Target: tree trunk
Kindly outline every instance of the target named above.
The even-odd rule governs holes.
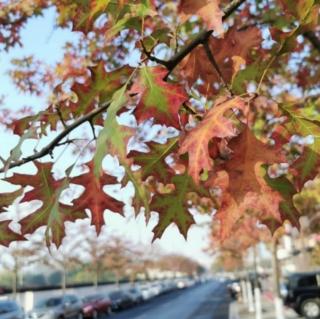
[[[307,250],[307,243],[305,231],[302,226],[300,233],[300,246],[301,244],[299,263],[300,265],[299,270],[302,271],[306,271],[310,270],[310,256]]]
[[[14,300],[18,299],[17,298],[18,279],[18,266],[16,265],[15,264],[14,269],[12,275],[12,295]]]
[[[120,279],[119,276],[120,278],[118,271],[116,271],[114,272],[115,276],[115,283],[118,290],[120,287],[120,281],[119,283]]]
[[[67,271],[65,267],[64,267],[62,271],[62,279],[61,286],[63,294],[65,294],[67,283],[66,284]]]
[[[257,250],[257,246],[256,244],[253,248],[254,264],[254,270],[255,274],[254,281],[254,290],[255,310],[255,314],[256,314],[255,318],[258,319],[262,319],[262,310],[261,297],[260,282],[259,284],[258,269],[257,257],[258,253]]]
[[[99,282],[99,268],[97,265],[95,268],[93,279],[93,284],[96,289],[97,289]]]
[[[277,258],[278,240],[274,239],[272,243],[273,247],[272,252],[273,275],[273,286],[274,296],[275,314],[275,318],[278,319],[285,319],[284,316],[283,304],[280,292],[280,267],[278,257]]]

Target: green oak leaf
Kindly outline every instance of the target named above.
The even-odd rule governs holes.
[[[143,181],[149,176],[155,176],[159,180],[163,182],[168,182],[169,175],[169,169],[168,165],[164,162],[165,158],[173,152],[177,148],[178,144],[178,138],[174,138],[169,140],[167,144],[163,144],[152,142],[147,143],[150,150],[149,152],[145,152],[131,151],[128,155],[129,158],[133,158],[134,163],[141,166],[141,175]]]
[[[200,186],[196,185],[193,180],[187,173],[183,175],[177,175],[172,178],[172,183],[174,186],[174,190],[170,193],[163,194],[155,193],[149,206],[151,209],[159,213],[159,219],[158,223],[153,230],[154,234],[154,239],[160,238],[165,230],[171,223],[175,223],[182,235],[186,238],[188,230],[191,225],[195,223],[194,219],[188,208],[190,207],[188,200],[187,195],[192,192],[200,193],[205,196],[208,195],[207,191]]]

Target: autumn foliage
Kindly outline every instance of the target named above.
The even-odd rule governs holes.
[[[53,68],[48,68],[44,62],[31,58],[14,62],[11,76],[18,89],[34,94],[41,94],[40,81],[52,90],[47,105],[39,113],[8,110],[11,121],[4,117],[1,122],[13,134],[20,135],[20,142],[13,148],[9,157],[2,160],[2,180],[18,186],[17,191],[0,193],[0,207],[3,212],[18,197],[22,202],[41,201],[42,205],[20,221],[21,233],[14,232],[9,226],[10,220],[0,221],[0,243],[6,246],[45,225],[47,242],[59,246],[64,236],[64,222],[90,217],[98,233],[105,222],[104,210],[123,214],[125,203],[105,191],[105,185],[130,185],[135,190],[131,203],[138,215],[142,210],[148,220],[152,211],[158,212],[159,220],[154,229],[154,238],[159,238],[170,224],[175,223],[185,237],[194,221],[194,209],[211,213],[215,241],[229,241],[237,233],[246,246],[254,229],[276,231],[286,220],[298,227],[300,212],[294,207],[293,196],[300,193],[306,181],[314,178],[318,174],[320,149],[320,101],[319,97],[320,53],[319,0],[274,0],[268,1],[236,0],[181,0],[177,1],[157,0],[101,0],[76,2],[67,0],[40,0],[18,1],[10,0],[0,4],[0,48],[7,51],[21,43],[20,32],[33,16],[45,14],[48,9],[55,7],[58,27],[70,29],[81,38],[66,45],[63,59]],[[56,158],[53,151],[63,145],[69,147],[74,153],[74,163],[61,178],[53,177],[53,165],[64,159]],[[20,147],[31,139],[41,139],[47,135],[52,140],[41,149],[25,155]],[[68,205],[61,202],[62,193],[76,185],[83,189]],[[36,175],[16,173],[15,168],[34,162]],[[122,173],[113,172],[104,162],[110,154],[118,162]],[[84,130],[76,130],[85,123],[90,123]],[[81,140],[78,144],[74,136],[75,130]]]

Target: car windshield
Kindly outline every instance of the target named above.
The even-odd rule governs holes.
[[[100,295],[90,295],[83,298],[84,303],[85,302],[91,302],[102,299],[102,296]]]
[[[123,294],[121,291],[113,291],[115,292],[111,292],[109,295],[111,299],[115,299],[120,298],[124,295]]]
[[[52,298],[43,300],[37,303],[36,307],[38,308],[49,307],[54,307],[59,305],[62,304],[62,298],[56,297],[58,298]]]
[[[17,310],[18,310],[18,308],[17,304],[12,301],[4,301],[0,302],[0,314],[3,314],[13,312]]]

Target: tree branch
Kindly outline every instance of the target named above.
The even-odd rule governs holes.
[[[33,154],[18,161],[16,161],[0,169],[0,173],[4,173],[6,170],[23,165],[43,157],[47,155],[50,155],[56,146],[62,145],[60,142],[67,136],[75,129],[84,123],[88,121],[90,123],[93,119],[96,116],[104,111],[109,107],[110,103],[109,102],[102,105],[98,108],[94,110],[73,122],[71,125],[65,127],[65,129],[52,140],[47,146],[43,147],[40,151]]]
[[[212,34],[214,30],[204,30],[200,32],[199,32],[192,41],[187,44],[176,54],[169,60],[165,62],[165,64],[161,63],[166,66],[168,70],[169,71],[167,77],[166,75],[166,79],[169,75],[178,64],[194,49],[199,45],[207,42]],[[232,2],[223,9],[224,15],[222,18],[223,22],[225,20],[245,2],[247,0],[233,0]]]
[[[311,31],[306,31],[308,32],[303,33],[304,37],[306,37],[311,43],[314,47],[314,48],[320,52],[320,40],[316,35],[315,33]]]

